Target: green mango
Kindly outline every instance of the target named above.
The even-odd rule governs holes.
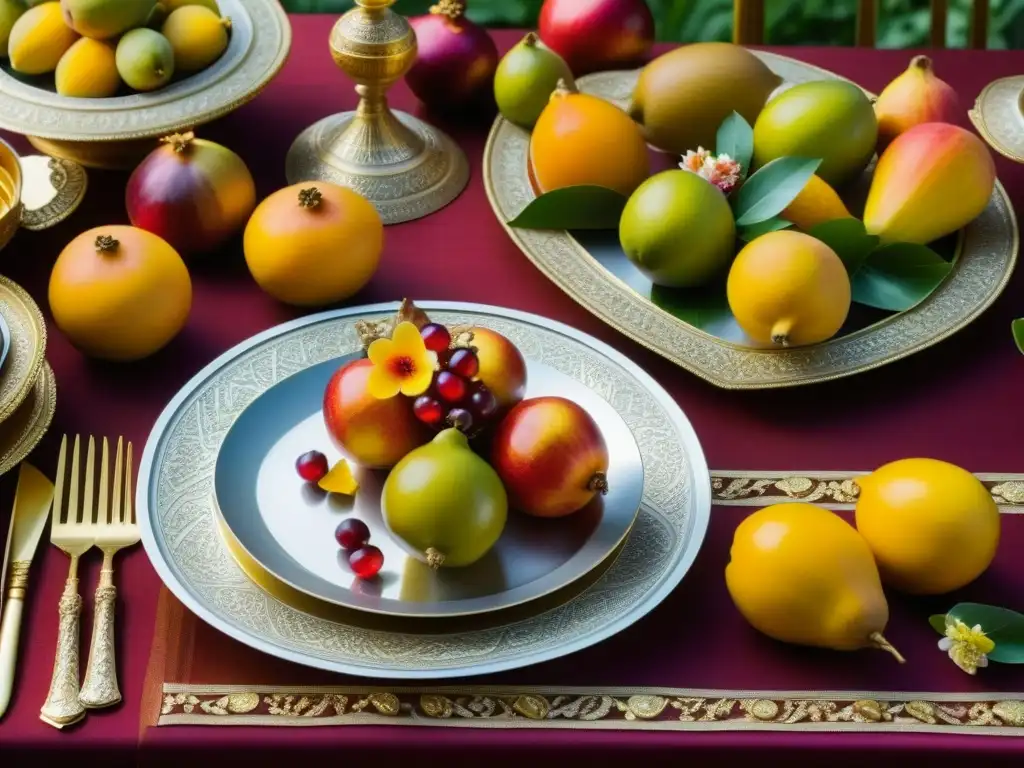
[[[66,23],[82,36],[98,39],[108,39],[116,37],[129,30],[145,25],[157,9],[158,4],[157,0],[60,0]]]

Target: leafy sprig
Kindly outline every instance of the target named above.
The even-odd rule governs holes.
[[[994,649],[986,654],[989,661],[1011,664],[1024,664],[1024,614],[996,606],[973,603],[959,603],[949,610],[947,614],[937,614],[929,617],[929,623],[941,636],[946,634],[947,620],[959,620],[969,627],[980,626],[985,635],[995,644]]]

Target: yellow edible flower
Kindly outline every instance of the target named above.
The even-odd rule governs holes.
[[[318,481],[319,488],[328,492],[351,496],[359,490],[359,484],[354,475],[349,464],[345,459],[341,459],[325,476]]]
[[[367,381],[367,389],[372,396],[378,399],[388,399],[400,393],[409,396],[418,396],[429,388],[437,362],[436,354],[427,350],[419,331],[413,323],[405,321],[397,324],[390,339],[383,338],[373,341],[368,348],[368,356],[373,366]]]
[[[982,630],[980,624],[970,627],[961,620],[947,617],[946,621],[945,636],[938,643],[940,649],[947,651],[949,656],[957,666],[969,674],[975,674],[979,667],[986,667],[988,663],[987,655],[995,648],[995,644]]]

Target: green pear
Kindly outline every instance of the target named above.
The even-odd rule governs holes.
[[[531,129],[547,104],[559,81],[563,80],[570,88],[574,87],[573,75],[566,62],[556,53],[541,42],[536,34],[531,31],[505,55],[499,63],[494,79],[494,91],[496,103],[502,116],[523,128]]]

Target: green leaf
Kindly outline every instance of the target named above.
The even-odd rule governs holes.
[[[657,285],[652,286],[650,296],[652,302],[666,311],[687,323],[701,330],[708,330],[712,327],[727,322],[732,316],[728,303],[724,285],[717,285],[692,289],[670,288]]]
[[[906,311],[919,303],[934,291],[950,273],[952,265],[926,246],[908,243],[895,243],[880,247],[870,254],[852,278],[852,298],[856,302],[880,309],[896,312]]]
[[[929,617],[929,624],[940,634],[945,636],[946,614],[936,614]]]
[[[604,187],[584,185],[559,189],[543,194],[531,201],[521,213],[508,223],[510,227],[532,229],[573,230],[614,229],[618,227],[620,217],[627,200],[621,193]]]
[[[873,235],[868,235],[862,222],[854,218],[842,218],[818,224],[807,233],[823,242],[835,251],[847,268],[848,273],[852,276],[859,270],[870,253],[876,249],[880,239]]]
[[[774,217],[765,221],[744,227],[737,228],[737,236],[745,242],[749,242],[764,234],[785,229],[791,227],[792,223],[784,219]]]
[[[1012,334],[1018,349],[1024,355],[1024,318],[1020,318],[1013,321],[1011,325]]]
[[[949,615],[963,622],[970,627],[980,625],[982,629],[995,644],[994,650],[987,655],[990,660],[1001,663],[1024,663],[1024,615],[1008,609],[976,603],[961,603],[956,605],[949,611]]]
[[[747,121],[734,110],[722,123],[717,132],[715,154],[726,154],[739,163],[741,179],[746,177],[753,152],[753,130]]]
[[[765,165],[747,179],[737,192],[734,207],[737,226],[745,226],[756,224],[776,216],[796,197],[821,163],[820,159],[796,157],[780,157]]]

